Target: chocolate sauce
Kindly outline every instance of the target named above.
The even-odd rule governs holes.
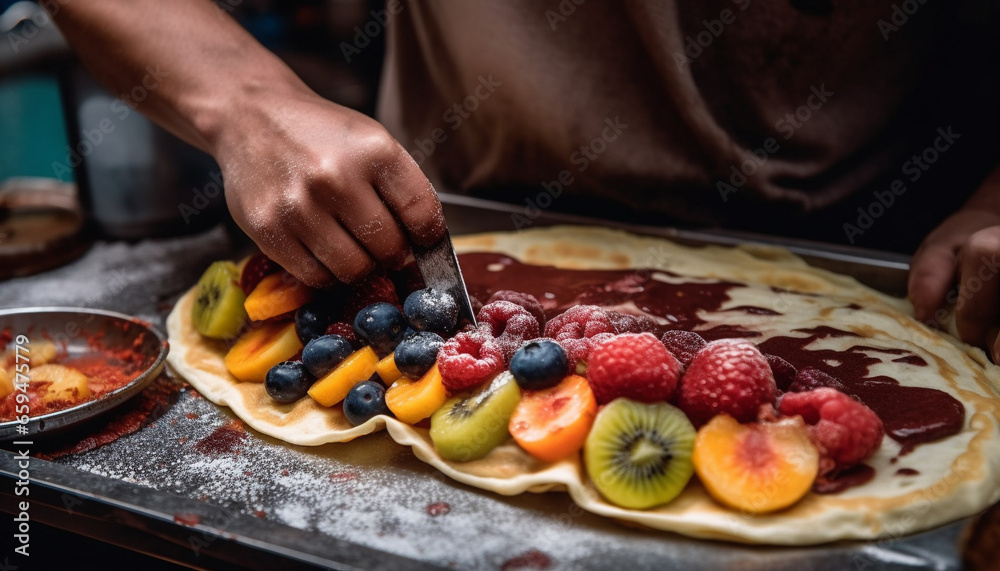
[[[819,494],[832,494],[840,492],[851,487],[862,485],[870,481],[875,476],[875,470],[871,467],[865,464],[858,464],[838,474],[834,478],[822,477],[817,479],[812,488],[812,491]]]
[[[643,312],[668,320],[661,328],[696,330],[708,340],[729,337],[753,337],[761,335],[751,326],[777,312],[750,306],[729,309],[748,313],[747,326],[719,325],[703,327],[708,324],[699,314],[718,312],[730,298],[729,291],[747,285],[734,282],[683,281],[677,284],[653,279],[656,272],[676,280],[677,275],[657,270],[573,270],[524,264],[507,256],[489,253],[462,254],[461,262],[470,293],[482,301],[499,289],[513,289],[532,294],[541,302],[548,315],[555,315],[574,305],[583,304],[614,306],[632,302]],[[964,425],[965,414],[963,405],[948,394],[935,389],[901,386],[896,379],[885,376],[869,377],[870,367],[883,361],[872,354],[899,355],[894,361],[916,366],[928,365],[921,357],[903,349],[882,348],[859,344],[843,351],[805,349],[815,340],[831,337],[862,337],[855,333],[826,326],[792,331],[789,335],[770,338],[758,344],[762,351],[784,358],[797,368],[812,366],[836,377],[843,382],[850,394],[874,410],[882,420],[887,434],[903,446],[902,454],[922,443],[957,434]],[[815,295],[771,287],[774,292],[811,296]],[[861,309],[852,303],[848,308]]]
[[[806,336],[781,336],[768,339],[759,345],[761,351],[782,357],[798,368],[812,366],[843,381],[847,392],[874,410],[883,422],[886,434],[901,444],[903,455],[919,444],[955,434],[963,428],[965,416],[963,405],[951,396],[937,389],[903,386],[895,379],[885,376],[868,377],[870,366],[882,361],[869,353],[882,353],[918,357],[902,349],[877,348],[865,345],[855,345],[844,351],[804,348],[817,340],[829,337],[859,337],[855,333],[824,326],[818,328],[794,330]]]

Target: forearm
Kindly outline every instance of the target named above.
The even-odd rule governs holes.
[[[966,209],[986,212],[993,215],[1000,215],[1000,165],[998,165],[991,172],[970,197],[962,208]]]
[[[233,19],[209,0],[89,0],[59,5],[53,18],[88,69],[114,94],[125,94],[124,100],[185,141],[214,155],[226,126],[239,125],[238,117],[264,93],[309,93],[308,88],[275,56],[258,43]],[[141,102],[129,96],[134,90],[144,95]]]

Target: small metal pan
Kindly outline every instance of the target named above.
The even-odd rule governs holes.
[[[133,367],[138,372],[128,383],[99,397],[68,408],[38,416],[29,416],[27,424],[16,420],[0,423],[0,441],[21,440],[43,437],[74,427],[116,407],[138,394],[162,372],[169,347],[165,338],[148,324],[131,316],[109,311],[81,308],[49,307],[33,307],[0,310],[0,332],[8,332],[16,339],[9,344],[14,346],[18,335],[25,335],[33,344],[45,340],[52,341],[68,359],[103,351],[130,350],[141,359]],[[99,348],[95,348],[95,340],[99,341]]]

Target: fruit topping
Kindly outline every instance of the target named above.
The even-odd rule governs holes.
[[[241,381],[252,382],[264,382],[268,371],[276,364],[293,359],[303,348],[302,344],[297,335],[293,323],[265,322],[243,334],[230,349],[224,359],[225,366],[234,377]]]
[[[798,373],[795,367],[790,363],[784,359],[775,355],[765,354],[765,357],[772,372],[777,388],[781,391],[789,390]]]
[[[707,344],[690,363],[680,382],[677,403],[696,426],[701,426],[717,414],[726,413],[743,422],[749,422],[756,418],[761,405],[775,402],[777,390],[771,370],[765,358],[753,343],[737,339],[720,339]]]
[[[245,295],[249,295],[266,276],[276,273],[281,270],[280,266],[265,255],[260,252],[251,256],[241,263],[240,271],[238,277],[239,285]]]
[[[431,416],[430,436],[435,448],[443,458],[456,461],[468,461],[484,457],[494,448],[506,440],[509,434],[508,427],[511,416],[521,397],[520,389],[510,372],[503,372],[495,377],[489,384],[469,396],[458,396],[449,400]]]
[[[546,339],[537,339],[524,344],[515,353],[511,359],[509,369],[520,387],[527,390],[540,390],[555,386],[567,375],[569,361],[566,352],[557,342]]]
[[[396,366],[394,354],[390,354],[379,361],[376,367],[376,374],[379,378],[387,387],[403,376],[403,374]]]
[[[388,278],[375,274],[370,274],[361,283],[353,284],[347,297],[341,316],[342,321],[353,322],[357,314],[363,309],[377,303],[382,302],[399,307],[399,299],[394,285]]]
[[[323,377],[354,352],[353,347],[347,339],[340,335],[332,334],[318,337],[307,343],[302,353],[302,361],[309,372],[316,378]]]
[[[635,315],[613,311],[609,311],[608,315],[617,333],[641,333],[646,332],[655,333],[658,328],[655,322],[647,316],[643,315]]]
[[[392,352],[405,335],[407,327],[407,322],[401,311],[392,304],[385,302],[377,302],[364,308],[358,312],[354,320],[354,331],[357,337],[363,344],[370,345],[381,358]]]
[[[617,332],[607,312],[603,308],[592,305],[582,305],[572,307],[563,313],[549,320],[544,331],[546,337],[553,338],[562,345],[567,352],[571,365],[580,369],[579,364],[588,360],[592,344],[591,339],[600,334],[613,334]]]
[[[670,401],[676,389],[682,366],[678,361],[652,333],[618,335],[597,344],[591,351],[587,373],[589,382],[598,403],[605,404],[619,397],[623,397],[642,402]]]
[[[377,415],[391,415],[390,411],[386,404],[385,398],[386,390],[383,385],[375,381],[367,380],[359,383],[352,387],[345,398],[343,404],[343,409],[346,419],[354,426],[361,425]]]
[[[308,302],[312,299],[315,291],[299,281],[289,273],[283,271],[264,277],[260,282],[246,298],[244,306],[249,317],[255,321],[260,321],[285,314],[294,311]]]
[[[509,361],[520,345],[526,340],[538,337],[540,332],[539,324],[536,318],[526,309],[512,302],[499,300],[489,303],[483,306],[477,314],[477,320],[481,328],[485,328],[489,330],[493,337],[497,339],[497,343],[504,355],[505,363]]]
[[[670,330],[665,332],[661,338],[661,341],[672,354],[686,367],[689,365],[699,351],[708,344],[697,332],[682,330]]]
[[[416,379],[422,376],[435,364],[438,353],[444,342],[441,336],[429,331],[418,331],[403,338],[395,350],[394,362],[397,369],[403,374],[410,378]]]
[[[192,320],[197,331],[204,336],[217,339],[230,339],[236,337],[248,320],[247,313],[244,307],[245,295],[236,283],[238,272],[234,263],[227,261],[218,261],[211,264],[201,277],[196,286],[196,296],[192,308]]]
[[[695,468],[700,479],[712,497],[721,503],[746,513],[764,513],[783,509],[797,502],[810,490],[817,475],[819,455],[800,419],[784,419],[775,423],[759,423],[741,424],[729,415],[723,414],[715,417],[698,431],[693,458]]]
[[[832,388],[819,388],[811,391],[784,394],[780,400],[779,411],[783,416],[800,415],[809,426],[810,433],[819,446],[822,459],[820,473],[825,474],[846,469],[869,458],[879,448],[884,432],[883,423],[871,408]]]
[[[303,343],[307,344],[312,340],[325,334],[332,321],[331,314],[330,302],[322,300],[314,300],[300,307],[295,313],[294,319],[298,336]]]
[[[301,361],[285,361],[274,366],[268,372],[265,379],[265,390],[272,399],[281,403],[290,403],[298,400],[305,396],[315,380],[315,378]]]
[[[458,304],[449,293],[431,288],[424,288],[412,292],[406,299],[403,306],[403,311],[409,323],[415,330],[433,332],[445,335],[453,331],[457,323],[459,311]]]
[[[574,375],[565,378],[555,386],[541,390],[529,390],[524,392],[511,417],[508,428],[515,441],[526,451],[534,457],[547,462],[555,462],[578,452],[583,446],[594,420],[597,404],[589,385],[583,377]]]
[[[373,348],[365,346],[350,355],[331,371],[319,379],[308,391],[309,396],[323,406],[330,407],[343,400],[351,388],[357,383],[368,379],[374,374],[378,359]]]
[[[805,367],[797,372],[791,384],[785,389],[789,392],[802,392],[811,391],[820,388],[831,388],[841,392],[846,392],[846,386],[838,379],[818,369],[811,367]]]
[[[474,330],[459,333],[444,343],[438,353],[437,364],[441,371],[445,386],[452,391],[464,390],[475,386],[491,378],[501,371],[504,365],[504,359],[500,348],[490,334],[484,330]]]
[[[538,322],[540,331],[545,329],[546,321],[546,316],[543,308],[539,301],[531,294],[519,292],[511,290],[500,290],[493,293],[487,301],[487,303],[491,303],[495,301],[505,301],[513,303],[520,306],[528,311]]]
[[[415,424],[427,418],[444,404],[448,398],[448,393],[442,381],[442,377],[437,366],[435,366],[416,382],[402,377],[387,390],[385,398],[387,406],[397,419],[408,424]]]
[[[622,398],[614,400],[599,411],[584,445],[584,462],[590,479],[601,494],[610,502],[626,508],[643,509],[667,503],[680,494],[694,472],[691,458],[696,432],[687,417],[678,409],[666,403],[641,403]]]
[[[335,334],[343,337],[348,340],[355,349],[360,348],[360,344],[354,331],[352,324],[341,321],[330,324],[325,331],[325,334]]]

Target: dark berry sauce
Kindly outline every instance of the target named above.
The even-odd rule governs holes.
[[[722,310],[731,290],[747,285],[735,282],[692,280],[677,280],[678,275],[658,270],[573,270],[523,264],[507,256],[489,253],[473,253],[460,256],[463,272],[471,294],[482,301],[500,289],[514,289],[534,295],[551,317],[574,305],[585,304],[616,306],[632,302],[642,311],[667,320],[661,329],[696,330],[707,340],[729,337],[756,337],[762,335],[751,326],[711,325],[701,316],[722,311],[742,311],[748,314],[748,323],[759,322],[778,312],[764,308],[744,306]],[[894,362],[920,367],[928,365],[921,357],[903,349],[877,347],[861,344],[861,335],[827,326],[792,331],[788,336],[773,337],[759,343],[760,351],[782,357],[799,369],[810,366],[837,377],[847,388],[847,392],[874,410],[883,421],[887,434],[902,445],[904,454],[916,445],[956,434],[964,426],[965,412],[961,403],[941,390],[900,385],[896,379],[885,376],[869,376],[871,366],[882,361],[873,354],[896,356]],[[858,337],[859,343],[845,351],[806,349],[814,341],[829,337]],[[836,486],[858,485],[863,475],[838,477]],[[682,283],[669,283],[653,278],[657,272]],[[813,295],[771,287],[773,292]],[[860,309],[854,303],[847,308]]]

